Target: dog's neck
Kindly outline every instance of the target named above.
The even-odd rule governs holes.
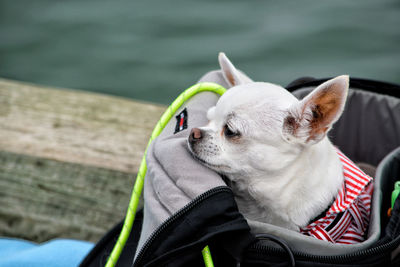
[[[337,154],[336,150],[327,138],[325,138],[317,144],[304,148],[299,156],[288,167],[273,173],[264,173],[255,177],[252,175],[251,179],[241,174],[240,177],[228,177],[233,181],[232,185],[237,193],[237,200],[239,208],[246,217],[252,220],[260,221],[282,226],[297,230],[300,227],[306,226],[311,219],[314,218],[327,208],[332,202],[343,182],[343,174],[342,165]],[[259,207],[254,208],[254,203],[259,203]],[[248,181],[252,181],[250,185]]]

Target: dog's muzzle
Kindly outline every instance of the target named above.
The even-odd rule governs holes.
[[[201,140],[203,136],[203,134],[201,130],[197,128],[192,128],[192,129],[189,136],[189,143],[192,145]]]

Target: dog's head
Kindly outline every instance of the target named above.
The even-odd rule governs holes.
[[[315,145],[325,138],[332,125],[340,116],[343,110],[348,90],[348,76],[339,76],[320,85],[307,96],[300,101],[285,89],[275,84],[260,82],[254,82],[235,68],[222,52],[219,56],[220,67],[227,82],[232,86],[207,113],[209,122],[206,126],[199,128],[193,128],[188,139],[189,149],[195,157],[212,169],[231,177],[237,174],[247,176],[278,172],[293,162],[305,148]]]

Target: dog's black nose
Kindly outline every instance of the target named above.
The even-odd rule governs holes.
[[[192,128],[192,129],[189,136],[189,141],[190,143],[194,143],[202,138],[202,133],[200,129],[196,128]]]

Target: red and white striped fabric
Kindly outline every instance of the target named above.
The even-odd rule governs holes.
[[[333,243],[350,244],[358,243],[364,241],[370,217],[370,210],[373,187],[372,178],[366,174],[361,170],[341,152],[336,150],[343,165],[344,182],[334,202],[326,213],[324,217],[318,219],[307,226],[301,229],[301,233],[323,240],[329,241]]]

